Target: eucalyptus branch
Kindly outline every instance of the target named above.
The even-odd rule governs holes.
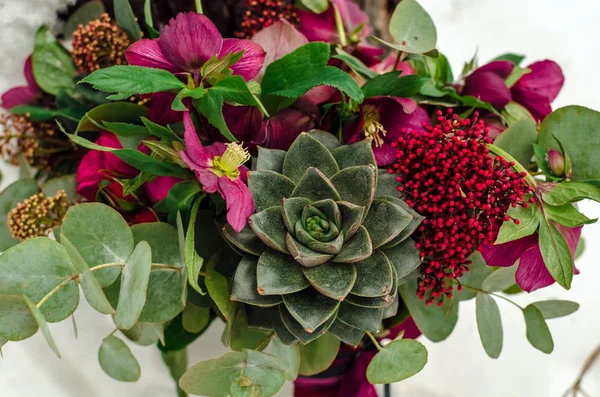
[[[382,347],[381,346],[375,337],[370,332],[366,332],[366,333],[372,341],[377,349],[378,351],[382,351]]]
[[[469,286],[464,284],[461,284],[462,287],[465,288],[478,292],[484,293],[504,300],[519,308],[522,312],[525,309],[519,305],[515,302],[502,295],[491,292],[486,291],[478,288]]]
[[[598,345],[593,352],[589,355],[584,364],[580,372],[580,374],[573,385],[564,393],[562,397],[567,397],[571,392],[571,396],[574,397],[579,393],[584,395],[588,394],[582,389],[581,385],[584,377],[593,365],[600,357],[600,345]]]
[[[524,166],[519,163],[516,159],[502,149],[492,144],[488,144],[487,147],[490,151],[492,153],[498,156],[502,157],[506,160],[514,163],[513,168],[517,171],[526,174],[525,178],[527,182],[534,190],[537,186],[537,182],[530,173],[526,170]]]
[[[53,289],[45,296],[38,302],[36,306],[39,308],[50,299],[53,295],[64,287],[69,283],[78,277],[78,273],[64,280]]]

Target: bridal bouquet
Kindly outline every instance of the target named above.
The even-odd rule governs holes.
[[[397,382],[417,374],[427,363],[427,353],[418,336],[441,342],[453,331],[460,302],[475,298],[477,324],[484,351],[494,359],[502,353],[502,320],[496,301],[557,283],[568,290],[579,271],[573,263],[583,245],[580,237],[583,225],[596,222],[578,211],[577,202],[586,199],[600,201],[600,113],[573,105],[552,112],[551,104],[565,82],[560,67],[549,59],[524,65],[522,56],[508,53],[480,66],[474,57],[455,77],[446,57],[436,49],[436,30],[430,17],[416,0],[401,0],[382,39],[374,36],[366,14],[351,0],[245,0],[236,38],[224,38],[197,0],[195,10],[174,15],[165,26],[154,25],[149,0],[141,26],[127,0],[114,0],[112,18],[99,1],[90,1],[75,11],[58,37],[43,26],[36,34],[34,51],[24,67],[28,85],[4,93],[0,143],[5,160],[21,167],[21,178],[0,194],[0,344],[24,340],[41,330],[51,349],[61,357],[47,324],[70,318],[83,296],[92,308],[113,318],[116,330],[95,346],[101,367],[114,380],[136,382],[144,365],[132,355],[127,343],[157,346],[178,385],[178,393],[208,396],[273,396],[286,381],[295,381],[297,396],[377,396],[372,385]],[[579,305],[568,301],[541,301],[513,309],[522,311],[530,345],[549,354],[555,346],[546,320],[571,314]],[[208,361],[188,363],[185,347],[200,337],[213,321],[226,323],[221,342],[232,351]]]

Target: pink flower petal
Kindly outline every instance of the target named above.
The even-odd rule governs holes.
[[[391,72],[395,63],[396,59],[396,54],[391,54],[378,64],[374,65],[371,69],[381,74]],[[416,72],[410,64],[409,62],[399,62],[399,63],[396,69],[398,71],[402,71],[401,76],[412,75],[416,74]]]
[[[198,168],[194,170],[197,179],[201,184],[205,192],[210,193],[216,193],[219,189],[219,177],[215,174],[208,168]]]
[[[104,154],[105,168],[116,176],[125,177],[133,177],[139,174],[139,170],[136,169],[128,164],[112,153],[106,152]],[[109,148],[122,149],[123,147],[118,139],[114,134],[103,131],[100,136],[96,141],[96,144]]]
[[[579,226],[574,228],[569,228],[560,224],[553,222],[554,225],[565,240],[569,248],[573,261],[576,253],[578,244],[581,236],[581,231],[583,226]]]
[[[147,182],[143,186],[145,194],[153,205],[160,201],[166,198],[171,188],[176,184],[183,181],[179,178],[167,176],[158,176],[155,180]]]
[[[171,19],[168,25],[163,28],[159,41],[159,45],[162,53],[167,60],[174,65],[181,71],[198,72],[207,61],[220,53],[223,43],[223,39],[217,28],[211,20],[204,15],[193,12],[179,13],[175,18]]]
[[[129,65],[140,66],[152,68],[157,68],[169,71],[172,73],[177,73],[183,70],[174,65],[165,58],[159,46],[159,39],[143,39],[133,43],[129,48],[127,48],[124,53]]]
[[[542,257],[540,250],[539,245],[536,245],[524,252],[520,259],[515,277],[516,281],[520,288],[527,292],[531,292],[536,290],[553,284],[555,281],[547,269]]]
[[[472,96],[481,100],[489,103],[497,109],[502,109],[511,101],[512,97],[510,89],[506,85],[504,78],[495,73],[490,71],[486,72],[481,72],[478,70],[471,75],[465,80],[465,84],[461,93],[463,95]]]
[[[308,40],[312,42],[317,41],[329,42],[330,43],[338,41],[339,39],[335,23],[335,19],[333,7],[329,7],[327,11],[321,14],[317,14],[312,12],[299,9],[295,10],[300,21],[300,30]]]
[[[224,39],[222,48],[219,57],[221,58],[230,53],[236,53],[242,51],[244,51],[242,58],[235,64],[231,66],[232,74],[242,76],[247,81],[251,80],[259,73],[262,68],[266,54],[261,46],[250,40]]]
[[[207,152],[201,143],[196,131],[192,120],[189,111],[184,113],[184,127],[185,131],[184,133],[185,151],[186,157],[189,161],[202,168],[210,167],[212,164],[212,157]],[[190,163],[184,159],[184,160],[188,166],[192,167]]]
[[[207,155],[211,160],[211,166],[212,164],[212,159],[216,156],[222,156],[226,149],[227,148],[225,144],[221,142],[215,142],[211,144],[204,147],[205,151]]]
[[[396,154],[397,150],[385,142],[381,147],[373,146],[373,150],[377,165],[381,167],[390,165],[396,161]]]
[[[532,64],[527,67],[532,71],[524,76],[512,87],[512,93],[515,101],[527,108],[537,120],[542,121],[546,116],[552,112],[551,103],[556,97],[560,91],[564,83],[564,76],[559,65],[552,61],[546,60]]]
[[[33,90],[28,86],[22,86],[13,88],[5,92],[0,98],[0,105],[4,108],[8,110],[21,105],[27,105],[32,103],[37,98],[38,92]]]
[[[514,68],[514,63],[510,61],[506,60],[501,60],[499,61],[494,61],[480,67],[469,76],[481,73],[487,73],[491,72],[491,73],[495,74],[505,80],[510,74]]]
[[[99,182],[104,179],[103,174],[99,172],[101,170],[105,168],[104,156],[105,152],[90,150],[84,155],[76,172],[77,193],[89,201],[95,201],[96,195],[99,189]]]
[[[219,190],[227,204],[227,220],[234,230],[241,232],[247,224],[249,217],[254,213],[254,203],[250,191],[240,178],[233,180],[226,176],[219,178]]]
[[[538,245],[538,236],[536,234],[530,236],[503,244],[493,245],[488,245],[486,244],[482,245],[482,255],[487,265],[492,266],[509,267],[514,265],[524,252]]]
[[[369,36],[372,30],[369,24],[369,17],[361,8],[361,7],[352,0],[332,0],[334,4],[338,7],[342,19],[348,33],[352,32],[362,24],[365,24],[360,33],[360,38],[365,38]],[[334,7],[330,7],[331,10]]]
[[[252,41],[256,43],[262,47],[266,53],[262,70],[256,77],[257,80],[261,80],[265,70],[268,65],[277,60],[292,52],[296,49],[308,43],[308,39],[292,25],[284,19],[270,26],[261,30],[252,37]]]
[[[24,66],[24,75],[28,85],[31,89],[32,91],[36,92],[36,93],[40,91],[40,89],[35,80],[33,72],[32,61],[32,55],[30,55],[26,60]]]

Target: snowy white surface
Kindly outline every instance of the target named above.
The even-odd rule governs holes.
[[[532,348],[526,340],[524,323],[520,311],[499,300],[504,326],[504,350],[498,360],[489,360],[481,347],[476,327],[473,301],[461,305],[459,322],[453,333],[445,342],[435,344],[422,339],[429,352],[429,363],[420,374],[393,387],[393,397],[560,397],[576,377],[585,358],[600,341],[600,314],[597,284],[600,279],[600,224],[584,227],[587,249],[577,264],[582,274],[576,277],[571,292],[554,286],[529,296],[523,295],[514,299],[521,304],[547,299],[567,299],[579,302],[582,306],[575,315],[549,321],[555,344],[554,354],[548,356]],[[598,49],[600,2],[593,0],[420,0],[434,18],[438,28],[439,48],[448,55],[455,71],[460,71],[463,62],[471,58],[477,48],[482,62],[509,51],[528,55],[527,62],[548,58],[556,61],[563,67],[567,83],[556,103],[557,107],[575,103],[600,110],[597,73],[600,56]],[[123,384],[106,377],[97,363],[97,350],[103,338],[114,329],[110,319],[95,312],[83,300],[76,314],[80,337],[75,340],[69,320],[50,327],[64,358],[60,361],[55,357],[39,334],[24,342],[7,344],[4,348],[4,359],[0,359],[0,397],[81,397],[136,396],[173,397],[173,385],[156,349],[130,346],[143,367],[141,380],[135,384]],[[32,49],[33,35],[40,23],[52,23],[54,10],[67,0],[0,0],[0,92],[24,82],[21,65]],[[214,326],[209,332],[191,347],[191,363],[220,355],[224,350],[218,343],[222,326]],[[588,374],[584,385],[590,396],[600,397],[600,364]],[[590,217],[600,217],[600,206],[584,203],[581,208]],[[14,176],[14,171],[1,164],[5,186]],[[288,384],[279,396],[292,397],[292,391]]]

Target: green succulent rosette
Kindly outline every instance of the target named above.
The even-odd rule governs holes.
[[[238,234],[227,224],[223,229],[223,234],[232,247],[244,255],[235,272],[230,299],[247,304],[249,318],[259,316],[263,325],[266,319],[282,341],[289,344],[298,341],[308,343],[328,331],[347,344],[357,345],[366,332],[378,332],[381,328],[382,320],[395,315],[398,307],[398,286],[412,277],[420,263],[419,252],[409,237],[423,219],[399,198],[392,195],[398,190],[393,176],[383,172],[379,174],[369,141],[339,146],[334,136],[321,130],[300,134],[287,152],[260,148],[254,171],[250,172],[248,181],[257,211],[251,216],[248,227]]]

